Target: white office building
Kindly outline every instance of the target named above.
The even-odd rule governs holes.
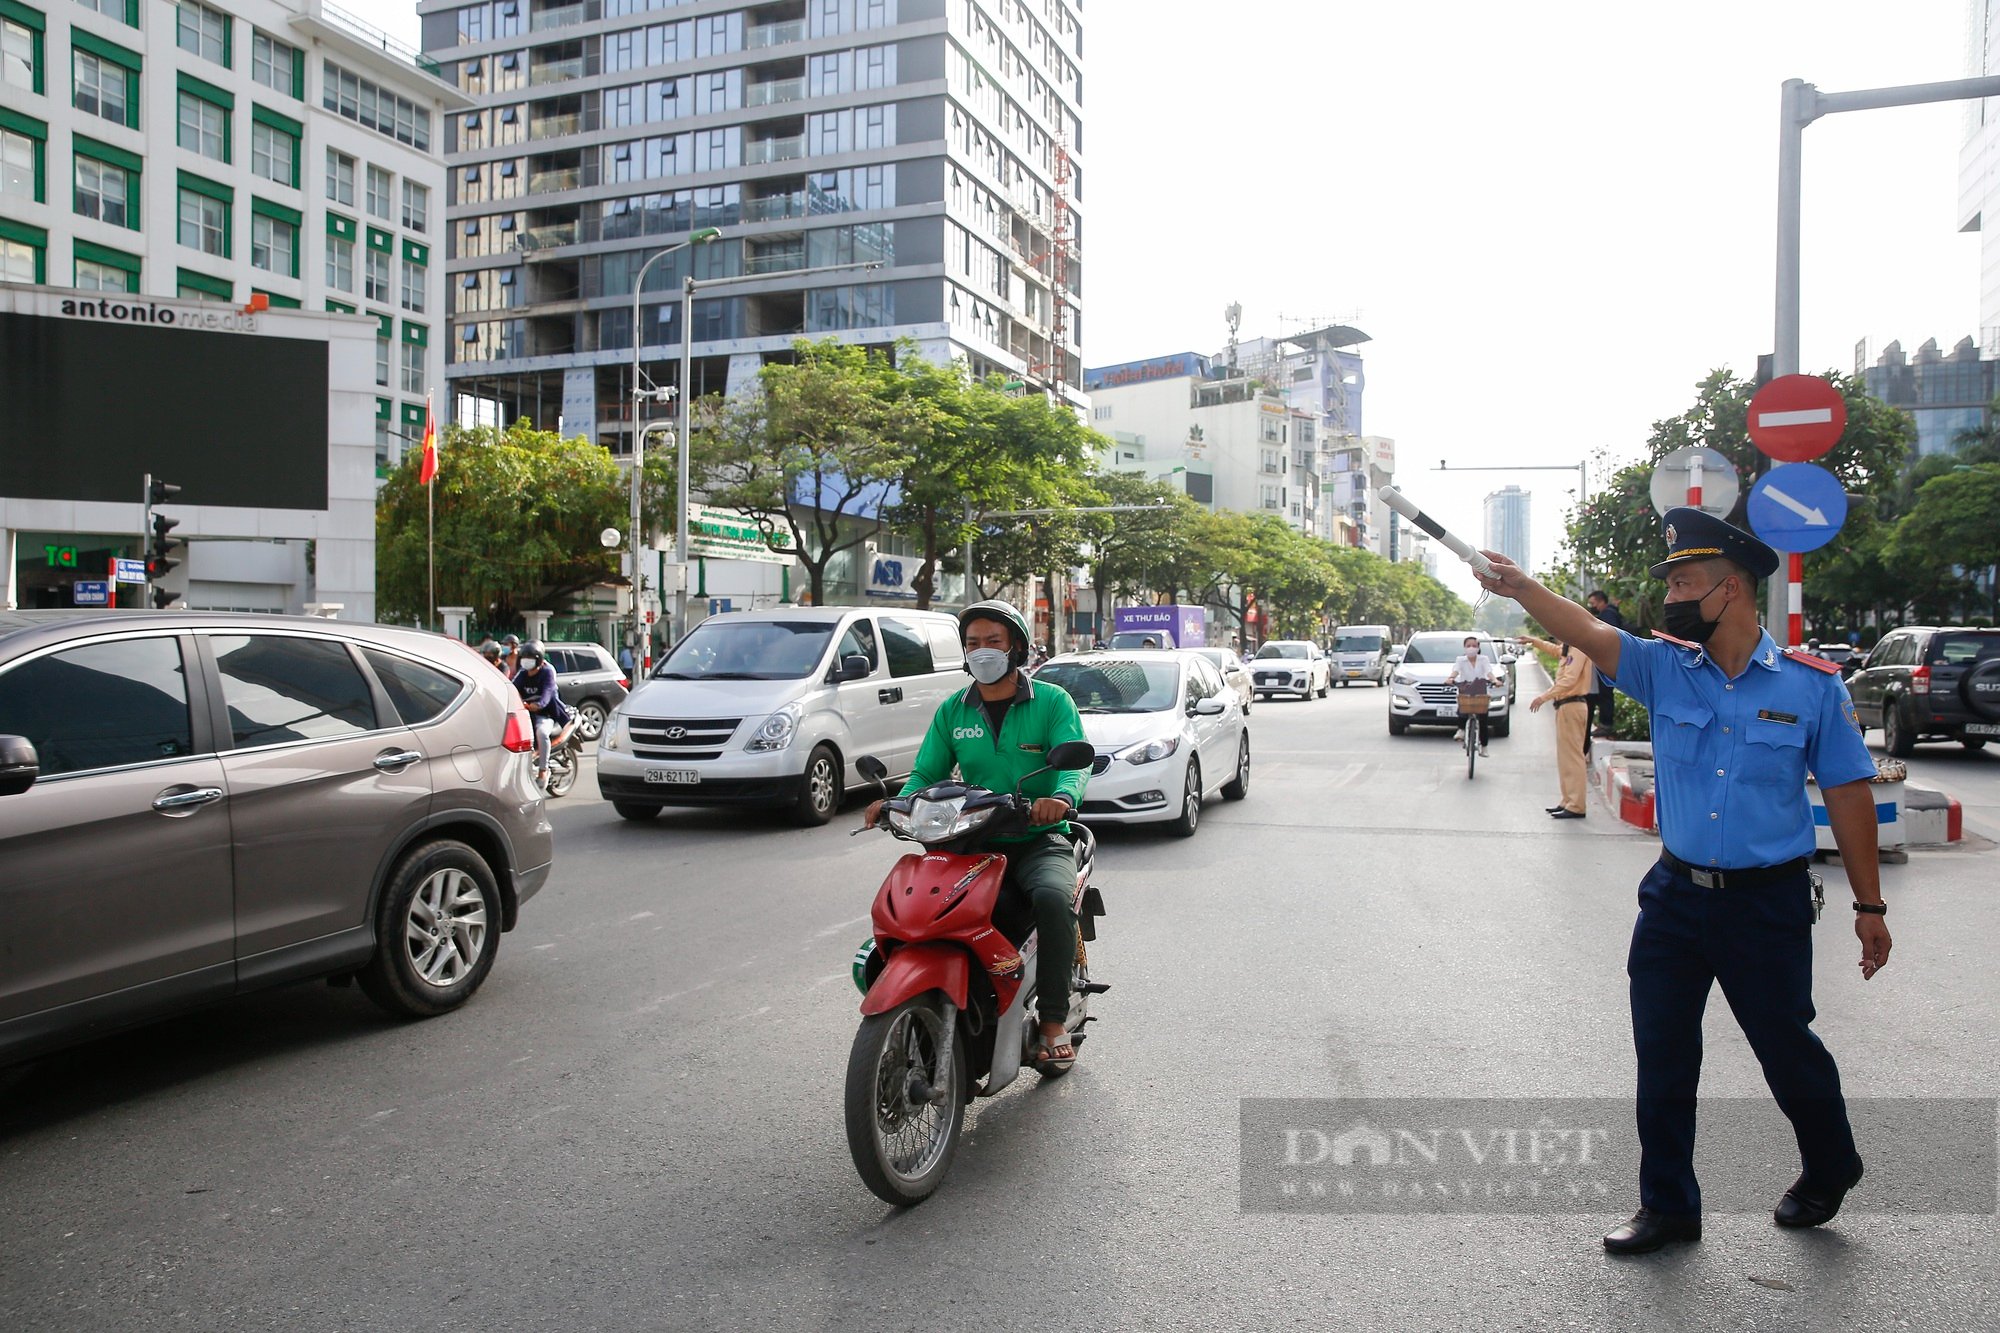
[[[173,301],[365,314],[377,320],[374,374],[377,469],[387,469],[422,428],[425,398],[443,385],[446,293],[441,251],[445,186],[440,134],[446,114],[469,103],[421,58],[359,20],[317,0],[149,0],[0,0],[0,281]],[[298,611],[312,595],[305,543],[230,542],[199,545],[190,563],[189,604],[199,607]],[[229,393],[228,367],[218,366],[215,392]]]
[[[1530,520],[1531,494],[1516,485],[1509,485],[1487,495],[1484,500],[1484,539],[1482,549],[1499,552],[1524,569],[1531,569]]]

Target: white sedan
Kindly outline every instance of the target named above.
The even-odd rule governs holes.
[[[1058,687],[1071,695],[1080,710],[1086,735],[1098,752],[1078,815],[1084,823],[1164,823],[1178,837],[1195,833],[1204,802],[1218,796],[1235,801],[1247,794],[1250,770],[1249,734],[1240,702],[1211,663],[1191,649],[1141,652],[1096,652],[1055,657],[1034,676],[1035,688]]]
[[[1249,664],[1255,691],[1259,698],[1276,693],[1291,693],[1305,699],[1328,696],[1331,683],[1330,662],[1319,645],[1311,641],[1274,640],[1265,642]]]
[[[1225,683],[1237,694],[1245,717],[1250,715],[1254,698],[1254,688],[1249,667],[1233,649],[1222,647],[1205,647],[1187,650],[1202,656],[1217,668]]]

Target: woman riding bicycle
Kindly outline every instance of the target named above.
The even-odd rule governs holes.
[[[1464,641],[1464,655],[1455,660],[1445,683],[1457,683],[1464,725],[1477,728],[1478,754],[1483,757],[1487,755],[1484,721],[1489,689],[1505,682],[1495,662],[1481,651],[1479,638],[1468,635]],[[1454,734],[1454,741],[1464,740],[1465,731],[1463,726]]]

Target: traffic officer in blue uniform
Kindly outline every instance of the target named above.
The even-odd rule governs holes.
[[[1577,645],[1627,694],[1650,709],[1662,854],[1642,882],[1627,969],[1638,1070],[1637,1123],[1642,1155],[1639,1212],[1603,1238],[1606,1250],[1629,1255],[1700,1237],[1700,1192],[1692,1166],[1704,1007],[1717,981],[1796,1134],[1804,1170],[1773,1212],[1778,1225],[1807,1228],[1830,1220],[1862,1173],[1833,1058],[1811,1028],[1811,930],[1817,916],[1808,864],[1816,842],[1805,782],[1809,771],[1818,783],[1851,888],[1864,980],[1885,965],[1892,947],[1879,886],[1876,810],[1869,781],[1876,773],[1837,667],[1794,649],[1780,650],[1758,623],[1757,582],[1777,570],[1778,554],[1754,536],[1697,509],[1680,506],[1664,515],[1669,557],[1650,572],[1667,584],[1662,633],[1646,641],[1606,624],[1494,553],[1487,590],[1514,598],[1555,637]]]

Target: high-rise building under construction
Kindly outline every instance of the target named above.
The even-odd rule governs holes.
[[[648,256],[716,228],[720,234],[656,263],[646,277],[638,327],[644,376],[662,386],[678,381],[684,277],[694,277],[692,386],[696,394],[738,388],[801,335],[883,344],[907,336],[933,361],[954,359],[1079,401],[1082,157],[1080,12],[1069,0],[594,0],[565,4],[530,0],[426,1],[421,6],[425,50],[478,105],[447,117],[449,379],[460,420],[534,420],[626,451],[631,443],[633,283]]]

